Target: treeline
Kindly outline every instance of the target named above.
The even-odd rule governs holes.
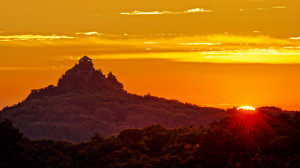
[[[57,141],[48,139],[32,140],[26,137],[15,128],[13,126],[11,121],[7,120],[0,123],[0,167],[26,167],[34,168],[37,167],[55,167],[86,168],[90,167],[117,168],[189,168],[197,167],[202,168],[296,168],[300,167],[300,115],[297,113],[291,117],[284,114],[274,117],[262,113],[252,114],[239,114],[235,115],[213,123],[208,127],[196,127],[191,125],[187,127],[183,127],[172,129],[167,129],[159,125],[154,125],[141,129],[126,129],[114,136],[104,137],[98,134],[93,135],[88,142],[80,143],[73,143],[66,141]]]
[[[116,133],[125,128],[142,128],[154,123],[160,124],[169,128],[191,125],[199,126],[201,125],[206,126],[213,121],[222,119],[229,113],[222,109],[200,107],[193,105],[181,103],[177,101],[172,101],[161,98],[154,97],[149,95],[142,96],[126,93],[103,90],[92,93],[90,92],[83,92],[75,91],[62,94],[27,100],[15,106],[3,109],[0,113],[0,119],[8,118],[26,135],[32,138],[49,138],[57,140],[62,140],[66,139],[75,142],[79,142],[83,140],[88,140],[95,132],[99,132],[101,135],[106,136]]]

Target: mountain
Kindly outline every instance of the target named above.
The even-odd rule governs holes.
[[[93,65],[92,60],[85,55],[74,67],[66,71],[58,81],[57,86],[52,85],[38,90],[33,90],[25,100],[13,106],[4,108],[0,113],[0,120],[9,119],[13,121],[14,125],[22,131],[27,136],[34,139],[41,138],[49,138],[57,140],[70,140],[74,142],[78,142],[88,140],[90,136],[96,133],[106,136],[116,133],[125,128],[142,128],[154,123],[160,124],[168,128],[172,128],[182,126],[193,125],[197,127],[201,126],[205,126],[215,120],[222,119],[228,112],[224,110],[214,108],[198,106],[180,102],[176,100],[169,100],[148,95],[142,96],[129,93],[123,89],[123,86],[111,72],[106,77],[100,70],[96,70]]]

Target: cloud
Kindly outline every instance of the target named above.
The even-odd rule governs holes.
[[[211,46],[212,45],[221,45],[221,43],[178,43],[181,45],[188,45],[192,46],[205,45]]]
[[[271,8],[276,9],[286,9],[288,7],[284,6],[274,6]]]
[[[124,15],[157,15],[172,14],[178,14],[170,11],[155,11],[145,12],[134,10],[136,11],[128,12],[122,12],[119,14]]]
[[[54,35],[14,35],[0,36],[0,41],[8,41],[23,40],[23,41],[26,40],[46,40],[63,39],[73,39],[74,37],[62,35],[61,36],[53,34]]]
[[[204,13],[211,12],[211,10],[209,10],[201,8],[196,8],[194,9],[190,9],[183,12],[186,13]]]
[[[260,35],[253,36],[227,35],[222,34],[195,36],[179,35],[166,36],[140,35],[114,35],[104,34],[100,36],[93,32],[87,36],[83,35],[85,32],[78,34],[74,33],[72,38],[64,38],[72,36],[63,35],[53,38],[53,35],[29,35],[16,35],[0,36],[0,40],[9,40],[7,41],[1,41],[0,50],[7,60],[27,60],[39,58],[39,64],[42,58],[47,61],[52,60],[62,60],[67,62],[71,59],[77,58],[83,55],[87,55],[97,59],[166,59],[178,61],[199,62],[211,62],[228,63],[232,62],[257,63],[300,63],[300,49],[299,51],[300,41],[296,40],[276,38]],[[43,38],[43,40],[18,40],[25,38],[33,39],[38,39]],[[293,39],[300,39],[297,36]]]
[[[160,42],[150,42],[146,41],[148,42],[144,42],[144,44],[155,44]]]
[[[300,40],[300,37],[293,37],[289,38],[292,40]]]
[[[257,8],[258,11],[265,11],[267,9],[265,8]]]
[[[134,10],[136,11],[128,12],[121,12],[120,15],[166,15],[177,14],[181,14],[198,13],[206,13],[211,12],[211,10],[200,8],[196,8],[192,9],[189,9],[185,11],[178,12],[170,11],[147,11],[149,12]]]
[[[81,35],[102,35],[102,33],[98,33],[97,31],[92,31],[94,32],[78,32],[74,34]]]

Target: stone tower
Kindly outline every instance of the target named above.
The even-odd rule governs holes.
[[[77,71],[76,75],[85,81],[85,82],[89,82],[94,71],[95,70],[93,66],[92,59],[88,58],[90,57],[85,56],[83,57],[79,60],[78,68],[79,67],[78,71]]]

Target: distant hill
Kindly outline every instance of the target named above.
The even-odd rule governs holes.
[[[160,124],[168,128],[191,125],[198,126],[205,126],[213,121],[224,118],[227,114],[226,110],[206,107],[201,107],[194,105],[181,103],[176,100],[168,100],[149,95],[143,96],[128,93],[123,88],[123,86],[111,72],[106,76],[102,74],[101,70],[95,70],[91,59],[85,56],[72,68],[67,71],[58,81],[57,87],[52,85],[38,90],[32,90],[31,94],[23,101],[14,106],[4,108],[0,113],[0,120],[6,119],[10,119],[23,133],[31,138],[49,138],[57,140],[70,140],[76,142],[88,140],[90,136],[97,132],[104,136],[116,133],[125,128],[142,128],[154,123]]]

